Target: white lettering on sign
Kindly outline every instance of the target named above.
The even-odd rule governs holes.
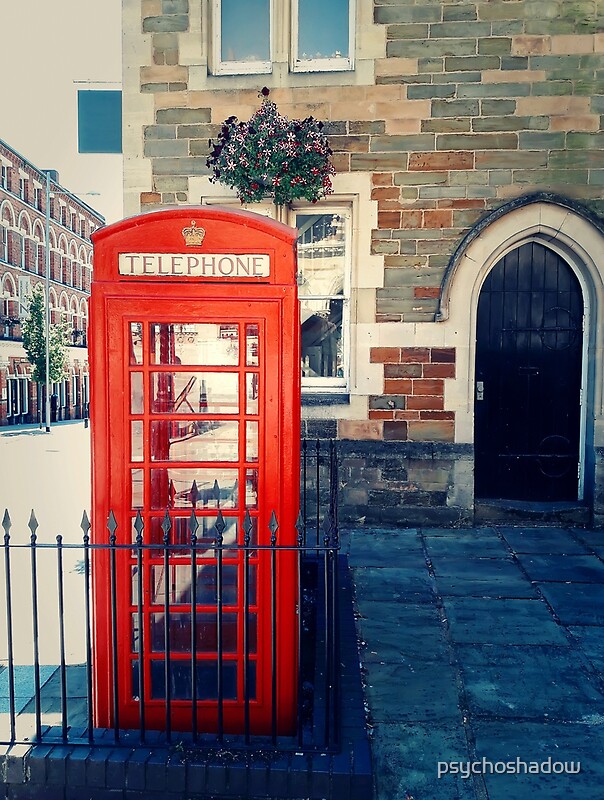
[[[118,264],[120,275],[133,276],[219,278],[235,279],[244,278],[265,278],[270,276],[270,258],[268,254],[198,254],[146,253],[120,253]]]

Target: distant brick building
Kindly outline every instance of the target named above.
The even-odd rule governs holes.
[[[300,230],[304,412],[306,433],[340,438],[345,516],[369,521],[466,523],[493,501],[544,510],[576,509],[603,521],[604,403],[603,399],[604,155],[601,115],[604,111],[604,26],[594,3],[569,3],[564,0],[332,0],[328,3],[227,0],[124,0],[124,140],[126,209],[129,214],[176,203],[234,202],[231,194],[207,179],[208,142],[228,115],[247,120],[259,104],[258,90],[266,84],[281,112],[300,119],[310,114],[327,122],[337,173],[333,197],[317,206],[290,208],[287,219]]]
[[[53,417],[58,420],[87,416],[88,392],[87,333],[88,321],[87,299],[90,293],[92,258],[91,233],[104,223],[104,218],[59,184],[55,174],[50,181],[50,204],[49,241],[46,234],[46,175],[0,139],[0,301],[0,425],[37,422],[41,400],[38,396],[37,387],[30,379],[31,369],[21,342],[21,323],[27,313],[28,299],[32,289],[37,283],[46,283],[46,247],[50,246],[50,288],[51,322],[68,321],[71,326],[71,339],[69,343],[67,372],[63,381],[53,386]]]

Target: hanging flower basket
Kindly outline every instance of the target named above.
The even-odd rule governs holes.
[[[220,182],[236,190],[241,203],[255,203],[271,197],[277,206],[290,204],[296,200],[316,202],[333,191],[331,177],[336,172],[330,160],[332,153],[323,130],[323,124],[311,116],[303,120],[290,120],[278,112],[276,104],[268,99],[269,89],[262,88],[262,105],[246,123],[233,116],[224,121],[217,141],[209,140],[211,150],[206,164],[212,170],[211,182]]]

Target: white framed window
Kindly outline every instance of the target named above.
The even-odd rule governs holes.
[[[7,230],[4,226],[0,224],[0,260],[8,264],[8,234]]]
[[[272,32],[273,0],[212,0],[213,53],[214,57],[213,70],[216,75],[253,74],[263,74],[272,72]]]
[[[337,71],[353,70],[354,66],[355,36],[355,0],[291,0],[291,70],[296,72]]]
[[[9,167],[3,164],[2,163],[0,170],[0,188],[4,189],[8,189],[8,171]]]
[[[14,376],[8,376],[7,383],[7,417],[17,417],[28,413],[29,409],[29,389],[27,377]]]
[[[352,249],[351,244],[352,221],[350,207],[325,205],[295,208],[291,224],[298,228],[298,278],[301,319],[302,392],[340,392],[348,389],[350,353],[350,306]]]

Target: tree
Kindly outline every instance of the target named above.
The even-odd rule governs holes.
[[[46,383],[46,302],[43,284],[37,284],[33,288],[29,305],[29,317],[21,323],[23,344],[28,359],[32,367],[32,379],[40,384]],[[63,378],[65,371],[67,336],[67,327],[65,323],[50,324],[49,339],[49,380],[54,383],[59,381]]]

